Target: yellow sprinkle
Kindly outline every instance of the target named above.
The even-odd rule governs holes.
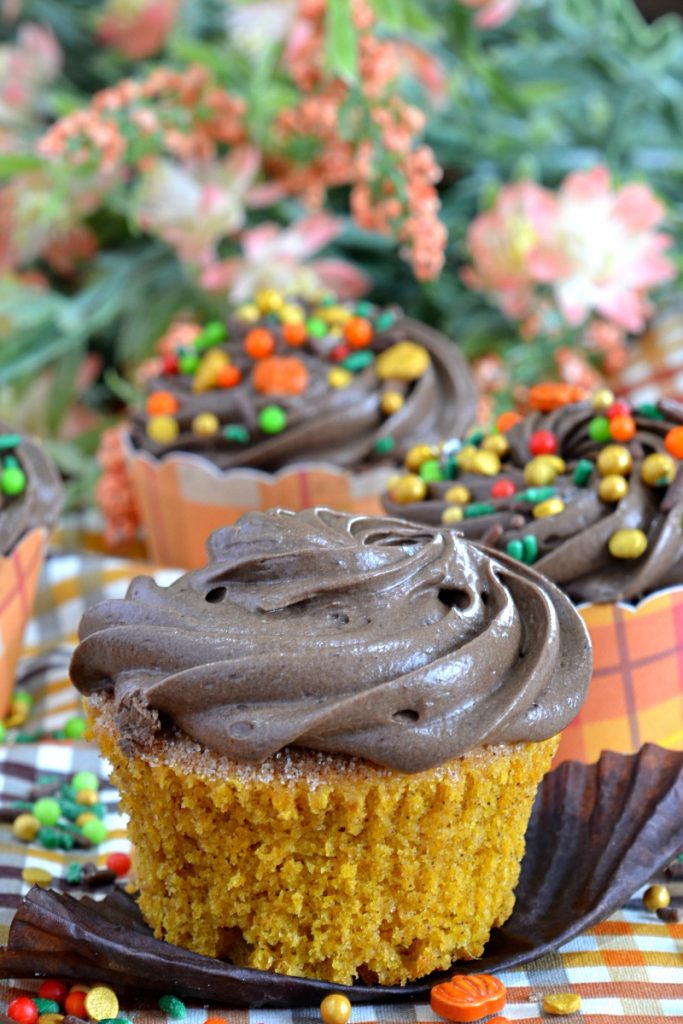
[[[501,464],[499,456],[493,451],[480,450],[473,455],[471,461],[471,471],[475,473],[487,476],[495,476],[500,472]]]
[[[171,416],[164,414],[150,417],[147,423],[146,431],[151,440],[159,444],[169,444],[176,440],[179,433],[179,427],[177,421]]]
[[[593,409],[598,410],[606,409],[615,402],[615,397],[612,391],[605,388],[595,392],[592,398],[591,403]]]
[[[542,1002],[542,1008],[544,1012],[554,1015],[568,1015],[577,1012],[581,1006],[581,996],[573,993],[557,993],[544,996]]]
[[[647,456],[643,461],[641,468],[641,478],[643,482],[650,486],[670,484],[676,472],[676,464],[673,458],[669,455],[665,453],[654,453]]]
[[[64,1015],[59,1013],[45,1013],[39,1015],[37,1019],[37,1024],[59,1024],[64,1019]]]
[[[467,487],[456,484],[449,488],[444,495],[444,500],[453,504],[463,505],[468,503],[471,499],[471,493]]]
[[[334,389],[343,389],[349,386],[353,378],[351,372],[342,367],[334,367],[328,371],[327,380],[330,387]]]
[[[93,819],[97,816],[91,812],[84,812],[77,817],[75,821],[76,826],[80,828],[84,824],[88,821]]]
[[[203,356],[192,381],[192,390],[196,393],[201,393],[209,390],[215,387],[219,371],[229,364],[230,360],[228,356],[222,349],[216,348],[212,348]]]
[[[274,289],[270,288],[265,288],[256,293],[255,297],[255,301],[258,308],[263,314],[272,313],[276,313],[281,310],[284,304],[284,299],[281,293]]]
[[[630,474],[632,467],[632,457],[630,452],[624,445],[607,445],[600,452],[597,459],[597,468],[601,476],[617,474],[624,476]]]
[[[458,505],[454,505],[445,509],[442,514],[441,520],[444,525],[451,525],[460,522],[464,517],[464,513],[462,507]]]
[[[438,449],[432,445],[420,444],[412,447],[407,453],[405,459],[405,466],[412,472],[417,472],[425,461],[438,457]]]
[[[616,531],[611,536],[608,543],[608,548],[613,557],[623,559],[634,559],[639,557],[644,553],[648,545],[647,535],[642,531],[638,529],[622,529]]]
[[[546,486],[553,483],[557,475],[557,471],[555,467],[549,460],[549,456],[537,456],[530,461],[524,468],[524,479],[526,484],[530,486]]]
[[[32,814],[26,813],[21,813],[15,819],[12,825],[12,831],[16,838],[23,842],[31,842],[37,835],[41,827],[40,822]]]
[[[78,790],[75,796],[75,802],[80,805],[89,806],[93,806],[98,803],[99,799],[98,791],[90,789]]]
[[[320,318],[331,325],[342,326],[352,317],[352,312],[341,305],[334,305],[327,307],[322,307],[314,311],[313,316]]]
[[[220,426],[220,422],[217,416],[213,413],[208,411],[197,414],[193,419],[191,424],[193,433],[197,436],[202,437],[210,437],[214,435],[218,432]]]
[[[252,323],[257,321],[260,317],[260,313],[258,307],[252,303],[248,303],[239,307],[236,311],[236,318],[242,321]]]
[[[557,455],[550,454],[540,457],[545,459],[556,471],[559,474],[566,472],[566,461]]]
[[[380,404],[381,411],[386,415],[392,415],[400,410],[403,406],[405,401],[403,396],[400,392],[388,391],[382,396]]]
[[[411,382],[423,376],[431,364],[431,358],[426,348],[411,341],[402,341],[390,347],[381,353],[375,361],[375,372],[380,380],[396,380]]]
[[[110,1018],[116,1018],[119,1010],[119,1003],[116,995],[112,989],[107,986],[101,985],[96,985],[85,995],[84,1005],[89,1017],[93,1020],[97,1021]]]
[[[627,480],[623,476],[616,474],[610,474],[603,477],[600,482],[598,488],[598,493],[601,500],[609,503],[618,502],[629,493],[629,485]]]
[[[479,452],[479,449],[472,445],[464,445],[458,452],[456,458],[458,467],[466,472],[470,472],[472,469],[474,458]]]
[[[545,518],[557,515],[564,511],[565,505],[561,498],[554,497],[546,500],[535,505],[532,510],[534,518],[539,519]]]
[[[30,885],[49,886],[53,880],[53,876],[47,871],[41,868],[35,867],[25,867],[22,871],[22,877],[23,881]]]
[[[509,450],[509,443],[507,439],[503,434],[498,433],[488,435],[481,441],[481,448],[486,451],[492,452],[501,457],[505,456]]]
[[[304,310],[299,306],[292,303],[286,303],[279,312],[280,321],[284,324],[301,324],[305,322],[306,318]]]
[[[391,490],[390,497],[396,502],[400,504],[405,504],[421,501],[425,499],[428,490],[426,482],[420,477],[416,475],[411,474],[403,477],[399,480]]]

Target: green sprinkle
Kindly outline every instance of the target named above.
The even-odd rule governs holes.
[[[86,720],[82,717],[79,716],[70,718],[65,724],[64,729],[65,738],[72,739],[79,739],[83,737],[86,729]]]
[[[359,372],[368,367],[374,362],[375,356],[372,350],[365,348],[353,352],[344,358],[341,362],[341,366],[353,373]]]
[[[194,344],[197,349],[202,351],[219,343],[225,339],[227,335],[227,330],[224,324],[219,321],[212,321],[205,326],[200,334],[195,340]]]
[[[37,1009],[39,1014],[48,1013],[59,1013],[61,1012],[59,1003],[53,1000],[33,996],[33,1001]]]
[[[165,995],[159,998],[158,1003],[159,1008],[174,1020],[182,1020],[187,1016],[187,1012],[185,1004],[178,997],[171,995]]]
[[[115,1018],[104,1018],[99,1021],[98,1024],[133,1024],[129,1019],[121,1017]]]
[[[583,487],[587,484],[592,474],[594,467],[592,462],[587,459],[580,459],[575,468],[573,475],[573,481],[576,486]]]
[[[32,813],[34,804],[31,802],[21,801],[15,800],[17,801],[12,801],[10,805],[12,809],[31,812]]]
[[[513,539],[506,544],[506,553],[511,557],[519,561],[523,561],[524,549],[522,541],[518,539]]]
[[[486,435],[485,430],[476,430],[466,438],[464,443],[467,445],[478,445],[480,442]]]
[[[591,419],[588,425],[588,432],[591,439],[599,443],[605,443],[611,440],[610,422],[608,418],[603,416],[599,416]]]
[[[191,375],[195,373],[199,365],[199,357],[197,353],[193,352],[185,352],[179,356],[178,362],[178,366],[181,373],[187,375]]]
[[[5,451],[18,447],[22,440],[21,435],[14,433],[7,434],[0,435],[0,451]]]
[[[531,487],[520,493],[514,496],[514,500],[519,501],[526,501],[535,504],[555,496],[556,492],[556,488],[552,486],[547,486],[543,487]]]
[[[373,449],[376,454],[386,454],[392,451],[395,447],[395,439],[389,435],[378,439],[374,444]]]
[[[377,331],[382,331],[390,328],[396,323],[396,317],[394,313],[388,310],[385,310],[378,315],[375,321],[374,326]]]
[[[530,565],[534,563],[538,555],[538,544],[535,536],[531,534],[526,536],[522,539],[523,549],[523,563]]]
[[[71,863],[67,869],[66,876],[66,881],[68,884],[75,885],[79,884],[82,878],[82,866],[78,863]]]
[[[73,776],[71,780],[71,786],[76,793],[82,790],[97,790],[99,787],[99,782],[97,777],[92,771],[80,771]]]
[[[16,691],[12,698],[13,702],[23,703],[27,708],[32,709],[34,702],[34,700],[31,694],[25,691]]]
[[[424,481],[428,483],[436,482],[443,479],[443,471],[439,459],[426,459],[421,465],[419,470],[419,474]]]
[[[61,800],[61,808],[63,817],[70,821],[75,822],[78,817],[84,812],[85,807],[70,800]]]
[[[13,455],[8,455],[4,457],[3,463],[5,467],[14,468],[19,467],[19,463],[17,458]]]
[[[99,845],[107,838],[108,832],[106,825],[96,817],[85,822],[81,828],[81,833],[95,845]]]
[[[463,511],[464,514],[464,518],[474,518],[490,514],[496,511],[496,509],[494,505],[488,503],[478,502],[480,503],[474,502],[466,506]]]
[[[445,461],[443,467],[443,473],[444,479],[451,480],[455,479],[458,474],[458,467],[456,458],[453,456],[449,456]]]
[[[241,424],[228,424],[223,429],[222,433],[226,440],[240,444],[247,444],[250,439],[250,433],[247,427]]]
[[[655,403],[643,403],[635,407],[634,412],[644,418],[655,420],[664,420],[665,418],[664,414],[660,411]]]
[[[20,495],[24,492],[26,485],[26,475],[20,467],[6,466],[0,475],[0,490],[6,495],[11,497]]]
[[[357,317],[367,318],[371,317],[374,311],[374,307],[373,304],[367,301],[361,301],[356,304],[354,312]]]
[[[83,810],[87,810],[101,820],[104,820],[106,813],[106,809],[103,804],[99,803],[89,807],[82,807]]]
[[[75,840],[72,834],[64,830],[59,830],[59,848],[68,851],[72,850],[75,845]]]
[[[14,738],[16,743],[33,743],[45,738],[47,734],[41,731],[35,731],[33,732],[20,732],[16,734]]]
[[[313,338],[320,339],[324,338],[328,333],[328,328],[326,322],[319,318],[313,317],[306,322],[306,326],[309,336]]]
[[[44,827],[39,830],[37,837],[38,842],[46,849],[58,849],[62,843],[60,841],[61,837],[60,831],[54,828]]]
[[[258,423],[261,430],[265,433],[270,435],[277,434],[283,431],[287,424],[287,415],[284,409],[277,405],[267,405],[258,413]]]
[[[74,787],[67,784],[60,786],[58,794],[58,798],[61,800],[66,800],[75,801],[76,795],[76,791]]]
[[[7,729],[4,722],[0,721],[0,742],[4,742],[6,738],[7,733]]]
[[[32,806],[32,813],[43,826],[52,826],[56,824],[61,816],[61,807],[57,800],[49,797],[45,797],[36,801]]]

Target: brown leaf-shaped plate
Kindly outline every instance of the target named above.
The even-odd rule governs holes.
[[[481,960],[458,962],[457,971],[491,972],[527,962],[557,947],[620,907],[642,884],[671,861],[683,847],[683,754],[646,744],[636,756],[605,752],[595,765],[567,761],[546,776],[540,788],[531,817],[514,912],[504,927],[494,931]],[[11,926],[7,948],[0,950],[0,977],[55,976],[108,983],[120,992],[131,988],[137,995],[167,993],[230,1006],[267,1007],[315,1005],[330,991],[344,991],[354,1003],[426,999],[432,985],[448,978],[453,971],[439,972],[402,987],[356,985],[349,987],[236,967],[156,940],[143,921],[133,898],[118,889],[100,902],[33,887],[22,902]]]

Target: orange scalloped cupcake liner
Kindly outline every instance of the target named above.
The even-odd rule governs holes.
[[[30,531],[19,541],[8,555],[0,558],[0,719],[6,714],[14,686],[16,667],[22,645],[24,631],[32,612],[47,543],[48,531],[41,526]]]
[[[578,715],[564,731],[555,762],[575,759],[589,763],[597,760],[604,749],[629,754],[638,751],[645,742],[652,742],[669,749],[683,750],[683,587],[673,587],[648,596],[635,606],[621,603],[584,605],[578,608],[588,629],[593,647],[593,674],[586,701]]]
[[[383,514],[380,497],[395,469],[383,467],[359,473],[353,473],[325,464],[293,464],[273,474],[254,469],[220,470],[206,459],[190,453],[173,453],[159,460],[126,444],[127,470],[144,533],[149,557],[155,563],[191,569],[203,567],[206,562],[205,540],[216,529],[234,523],[243,513],[280,507],[296,511],[320,505],[347,512],[370,515]]]

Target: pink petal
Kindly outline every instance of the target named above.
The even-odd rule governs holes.
[[[354,299],[359,298],[366,294],[371,284],[371,279],[352,264],[342,260],[329,258],[318,260],[310,264],[325,287],[329,288],[338,294],[341,299]]]

